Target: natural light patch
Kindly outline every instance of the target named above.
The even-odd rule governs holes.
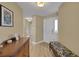
[[[55,28],[54,30],[57,34],[58,30],[58,20],[56,18],[55,23]]]

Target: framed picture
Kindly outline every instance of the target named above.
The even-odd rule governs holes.
[[[4,6],[2,5],[0,5],[0,26],[7,26],[5,27],[13,26],[13,12]]]

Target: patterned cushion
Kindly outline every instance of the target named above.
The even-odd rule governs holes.
[[[52,42],[49,43],[49,44],[52,50],[53,47],[54,51],[56,51],[57,55],[64,57],[79,57],[71,51],[60,43],[56,41]]]

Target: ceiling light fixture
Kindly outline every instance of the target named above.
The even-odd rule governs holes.
[[[43,2],[37,2],[37,6],[40,7],[44,7],[45,3]]]

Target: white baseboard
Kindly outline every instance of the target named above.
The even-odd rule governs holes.
[[[44,40],[43,39],[44,42],[49,43],[51,42]]]
[[[49,43],[53,41],[50,41],[44,40],[44,42]],[[58,40],[53,40],[56,41]]]
[[[43,42],[45,42],[49,44],[51,42],[44,40],[37,42],[32,41],[33,44],[39,44]]]
[[[39,44],[45,41],[42,41],[44,40],[37,42],[32,41],[33,44]]]

